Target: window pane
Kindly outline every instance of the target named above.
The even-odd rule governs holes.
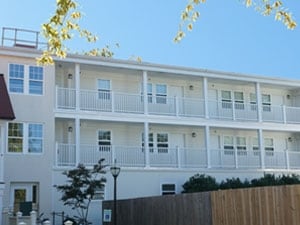
[[[252,93],[250,93],[250,102],[252,103],[256,103],[256,94]]]
[[[233,137],[231,136],[224,136],[224,145],[232,145],[233,147]]]
[[[12,64],[10,64],[9,67],[9,88],[10,92],[23,93],[24,91],[24,65]]]
[[[110,80],[105,80],[99,79],[98,82],[98,89],[101,90],[110,90]]]
[[[262,102],[265,103],[271,103],[271,96],[268,94],[263,94],[262,97]]]
[[[227,100],[231,100],[231,92],[229,91],[223,91],[221,92],[222,96],[222,99]]]
[[[243,101],[244,100],[243,93],[244,92],[234,92],[234,99],[237,101]]]
[[[32,94],[43,94],[43,83],[39,81],[29,81],[29,93]]]
[[[34,80],[38,80],[43,81],[43,68],[41,67],[34,66],[30,66],[29,69],[29,79]]]
[[[10,78],[17,78],[24,79],[24,65],[14,64],[10,64],[9,67],[9,74]]]
[[[161,84],[157,84],[156,87],[156,94],[162,94],[166,95],[167,93],[167,89],[166,85]]]
[[[23,150],[23,124],[21,123],[9,123],[8,128],[8,152],[22,152]]]
[[[39,124],[29,124],[28,129],[29,130],[28,135],[28,152],[31,153],[41,153],[43,148],[43,125]]]

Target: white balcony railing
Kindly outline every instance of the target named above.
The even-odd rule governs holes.
[[[149,150],[148,157],[146,161],[147,155],[142,147],[138,146],[101,146],[84,144],[80,146],[80,151],[77,155],[75,145],[71,144],[64,144],[58,143],[56,149],[56,166],[74,166],[79,163],[82,163],[88,166],[94,165],[99,159],[104,158],[106,164],[111,164],[116,159],[119,165],[125,167],[142,167],[195,168],[222,168],[245,169],[260,169],[264,164],[264,168],[269,169],[300,169],[300,151],[285,150],[281,151],[272,151],[264,152],[264,163],[261,159],[261,151],[255,151],[231,149],[212,149],[209,151],[210,157],[210,162],[207,161],[208,157],[207,156],[208,153],[206,149],[186,148],[154,148]]]
[[[220,101],[212,100],[208,100],[207,104],[208,110],[207,108],[208,115],[205,115],[205,100],[197,98],[161,97],[150,97],[147,107],[148,109],[148,114],[186,117],[205,117],[213,119],[243,121],[258,121],[258,105],[254,104]],[[123,113],[143,114],[145,108],[142,94],[117,93],[110,91],[101,92],[90,90],[80,90],[80,99],[76,103],[76,90],[67,88],[57,88],[56,95],[56,104],[58,109],[75,110],[77,105],[79,106],[79,110],[86,111],[97,111]],[[261,105],[261,113],[262,121],[266,122],[285,123],[300,123],[300,107],[296,107],[280,105]]]

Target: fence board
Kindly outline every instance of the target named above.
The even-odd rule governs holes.
[[[235,190],[224,190],[211,192],[212,218],[212,225],[239,225],[243,224],[248,225],[295,225],[300,224],[300,185],[290,185],[288,186],[263,187]]]
[[[117,209],[118,211],[118,224],[127,225],[199,225],[300,225],[300,185],[290,185],[288,186],[263,187],[229,190],[223,190],[210,192],[186,194],[161,196],[145,198],[122,200],[118,201]],[[102,209],[113,209],[113,201],[104,201]],[[105,225],[112,225],[114,221],[102,223]]]

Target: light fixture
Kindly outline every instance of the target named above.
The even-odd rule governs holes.
[[[72,79],[73,77],[73,76],[70,72],[68,75],[68,79]]]
[[[189,85],[189,90],[194,90],[194,86],[193,85]]]
[[[121,168],[117,166],[116,165],[116,161],[113,166],[110,169],[110,171],[114,179],[114,204],[113,215],[113,219],[114,225],[117,225],[117,178],[120,172]]]
[[[292,137],[288,137],[288,141],[291,142],[292,142]]]
[[[73,127],[71,126],[68,127],[68,132],[73,132]]]
[[[193,138],[197,136],[198,135],[194,132],[193,131],[192,136]]]

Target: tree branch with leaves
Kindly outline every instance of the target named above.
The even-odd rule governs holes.
[[[88,219],[89,207],[91,202],[95,195],[97,190],[103,189],[106,181],[106,178],[102,175],[106,173],[104,169],[107,165],[103,165],[104,159],[102,159],[90,169],[86,168],[83,164],[79,164],[76,168],[62,173],[67,177],[67,184],[59,185],[54,186],[58,191],[62,193],[61,201],[63,201],[65,206],[70,206],[72,210],[75,210],[77,215],[75,217],[84,225],[89,224]]]
[[[274,0],[242,0],[243,4],[247,7],[252,7],[258,12],[265,16],[274,16],[275,20],[280,21],[284,24],[287,28],[292,30],[296,28],[297,24],[291,13],[284,6],[282,1]],[[182,11],[178,30],[174,38],[174,42],[178,43],[185,37],[186,31],[192,31],[195,23],[198,19],[200,15],[199,6],[207,1],[205,0],[189,0],[184,10]]]

